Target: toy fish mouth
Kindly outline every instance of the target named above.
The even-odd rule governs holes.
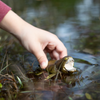
[[[69,58],[65,65],[65,69],[70,72],[72,72],[76,71],[76,68],[74,68],[74,60],[71,56],[71,58]]]

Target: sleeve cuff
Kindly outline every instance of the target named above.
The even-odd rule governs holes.
[[[0,23],[4,17],[9,11],[10,9],[11,11],[11,8],[1,1],[0,2]]]

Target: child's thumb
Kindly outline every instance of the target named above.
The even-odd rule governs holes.
[[[46,56],[42,49],[40,50],[40,49],[36,51],[38,52],[35,52],[35,55],[39,63],[41,68],[44,69],[47,67],[48,63],[47,57]]]

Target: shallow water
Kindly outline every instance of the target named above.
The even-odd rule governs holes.
[[[98,0],[46,0],[22,0],[20,1],[16,0],[9,2],[7,0],[3,0],[11,6],[13,10],[17,13],[25,20],[35,26],[49,31],[57,35],[59,39],[63,42],[66,47],[68,51],[68,55],[72,56],[75,59],[82,59],[85,61],[83,62],[75,60],[75,67],[79,70],[79,74],[72,76],[67,77],[67,79],[68,83],[64,82],[60,82],[53,84],[51,81],[51,85],[47,85],[49,84],[49,82],[39,81],[35,81],[34,85],[36,90],[35,95],[35,96],[30,95],[30,98],[33,100],[32,98],[34,98],[37,100],[41,99],[42,100],[46,99],[51,100],[60,100],[58,99],[67,100],[84,100],[89,99],[86,95],[86,93],[89,93],[92,99],[99,100],[100,98],[99,94],[100,94],[99,90],[100,90],[100,38],[100,1]],[[22,47],[18,47],[19,49],[14,50],[15,46],[13,44],[12,46],[12,50],[15,54],[11,57],[14,61],[20,61],[20,57],[19,55],[18,57],[19,52],[23,52]],[[28,63],[32,64],[34,60],[34,58],[32,54],[28,53],[27,57],[25,57],[26,62],[24,63]],[[6,40],[5,36],[3,36],[3,33],[0,33],[5,40]],[[72,83],[70,83],[70,80],[68,80],[72,78]],[[24,53],[24,56],[27,55],[27,53]],[[73,78],[76,79],[73,83]],[[13,53],[9,51],[9,53],[11,53],[12,54]],[[17,57],[14,60],[13,58]],[[5,44],[4,40],[3,43]],[[29,99],[30,100],[28,97],[27,100]],[[39,97],[37,96],[40,95]]]

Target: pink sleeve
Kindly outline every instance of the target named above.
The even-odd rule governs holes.
[[[11,11],[11,8],[1,1],[0,2],[0,23],[4,17],[8,12],[10,9]]]

